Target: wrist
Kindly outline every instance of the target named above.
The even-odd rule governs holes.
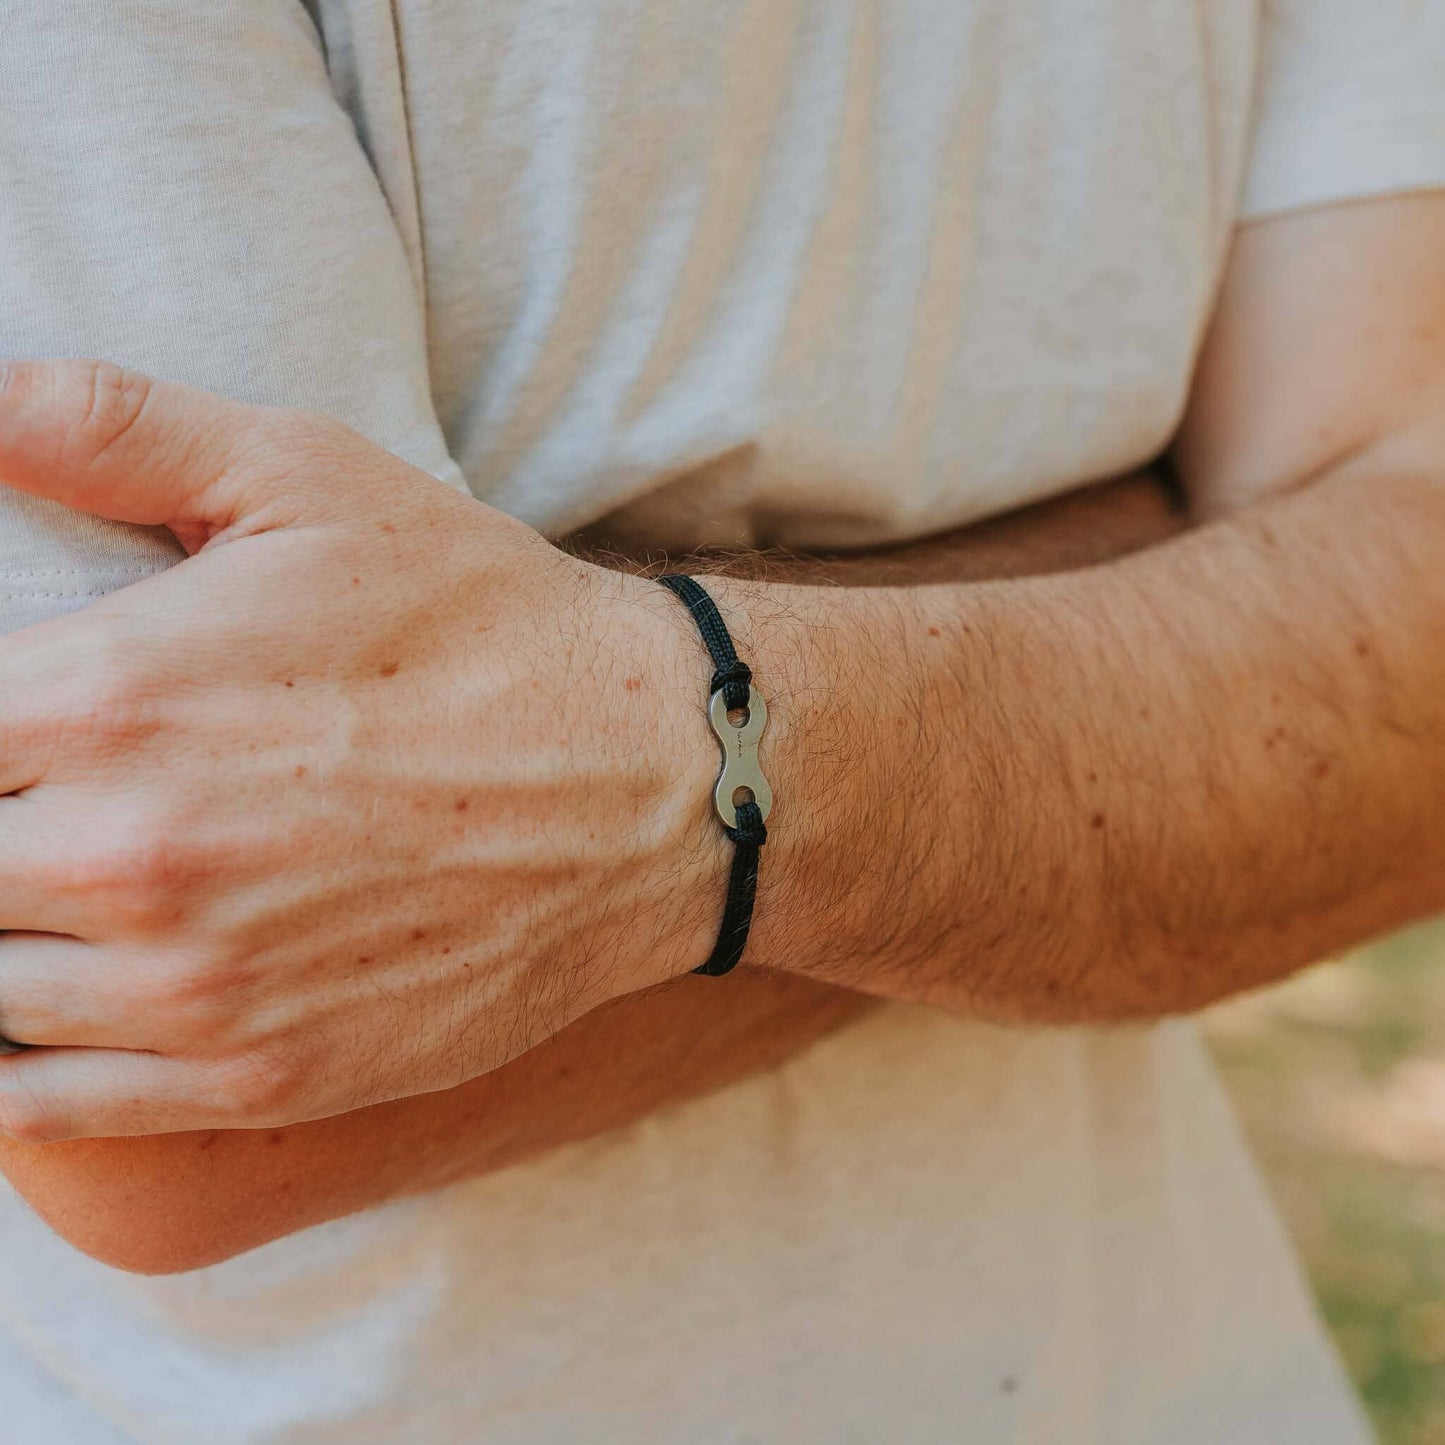
[[[965,629],[952,609],[918,590],[813,587],[708,575],[702,577],[768,709],[768,724],[759,744],[759,762],[774,794],[744,965],[791,971],[842,985],[888,992],[876,968],[893,964],[939,933],[922,914],[941,883],[951,898],[965,869],[962,830],[952,816],[956,767],[945,761],[941,725],[957,726]],[[657,715],[651,738],[675,787],[674,862],[662,898],[672,917],[673,950],[662,960],[670,977],[705,962],[717,941],[733,850],[711,801],[720,765],[717,740],[706,721],[711,660],[686,609],[653,580],[630,578],[646,628]],[[899,915],[900,892],[915,900]]]
[[[707,960],[715,944],[733,848],[712,805],[719,763],[718,744],[707,720],[708,684],[713,665],[686,610],[652,578],[608,573],[618,590],[620,633],[611,650],[619,660],[626,735],[632,739],[647,787],[639,796],[642,821],[636,841],[649,866],[638,884],[640,913],[647,919],[645,948],[641,935],[629,940],[633,956],[619,972],[617,995],[660,984],[693,971]]]
[[[883,811],[877,767],[886,760],[879,695],[890,690],[879,657],[881,611],[861,591],[709,577],[706,581],[770,712],[759,748],[760,767],[772,786],[774,803],[759,879],[752,931],[743,963],[806,974],[843,984],[856,983],[873,899],[868,875]]]
[[[763,781],[772,782],[774,760],[793,751],[788,745],[796,732],[794,699],[800,682],[817,679],[807,662],[812,627],[788,594],[813,590],[749,584],[706,574],[692,584],[662,587],[655,578],[642,583],[652,591],[642,610],[660,617],[651,652],[653,676],[664,706],[655,741],[669,757],[681,791],[679,807],[686,828],[676,841],[671,907],[688,921],[689,948],[681,955],[687,969],[726,972],[735,963],[778,962],[760,957],[748,926],[761,924],[760,909],[788,895],[769,881],[776,865],[773,828],[758,830],[758,809],[741,809],[736,823],[721,816],[714,799],[726,766],[735,781],[748,776],[753,745],[761,774],[755,799],[770,820]],[[766,720],[760,737],[747,729],[736,737],[715,709],[712,687],[722,670],[740,663],[752,674],[752,693],[767,707]],[[709,711],[728,740],[721,747]],[[710,638],[719,618],[727,636]],[[765,831],[769,843],[761,848],[755,831]],[[770,925],[768,932],[778,941],[781,931]],[[791,847],[785,851],[799,857],[802,849]]]

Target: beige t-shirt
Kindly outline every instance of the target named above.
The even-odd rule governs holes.
[[[1175,427],[1232,228],[1242,215],[1445,182],[1445,5],[1424,0],[482,0],[49,0],[8,13],[0,53],[0,355],[95,353],[245,398],[324,408],[438,475],[552,532],[603,519],[634,540],[871,543],[977,518],[1150,459]],[[522,1167],[307,1232],[192,1276],[144,1281],[105,1269],[62,1244],[9,1192],[0,1193],[0,1404],[6,1435],[31,1445],[542,1442],[960,1442],[983,1445],[1356,1445],[1366,1436],[1191,1027],[1006,1032],[930,1010],[894,1007],[829,1038],[775,1072]],[[175,558],[170,540],[0,494],[0,626],[11,628],[83,602]]]

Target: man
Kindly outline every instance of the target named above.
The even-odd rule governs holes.
[[[1359,1442],[1364,1434],[1188,1024],[1149,1024],[1441,906],[1445,601],[1436,558],[1445,528],[1445,17],[1418,4],[1193,3],[621,4],[121,3],[96,13],[64,0],[12,20],[3,63],[5,377],[0,396],[7,624],[1,690],[0,1033],[28,1048],[0,1062],[6,1175],[1,1376],[8,1421],[27,1440]],[[932,539],[831,572],[785,559],[707,581],[770,710],[762,757],[776,796],[745,967],[724,979],[686,978],[714,944],[731,848],[708,810],[716,760],[702,707],[711,665],[678,602],[636,570],[603,570],[540,541],[584,531],[637,555],[709,544],[829,552]],[[1000,567],[954,528],[1147,465],[1170,444],[1198,529],[1104,565],[1061,571],[1171,530],[1137,485],[1066,514],[1071,551],[1024,525],[1024,566]]]

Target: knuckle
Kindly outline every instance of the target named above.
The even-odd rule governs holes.
[[[183,837],[157,819],[139,811],[96,827],[90,840],[52,861],[48,881],[58,891],[82,896],[114,921],[144,931],[175,921],[179,913],[179,899],[198,869]]]
[[[304,1071],[292,1054],[274,1046],[252,1049],[232,1057],[219,1067],[215,1086],[220,1112],[232,1121],[256,1124],[292,1122],[297,1115],[297,1106],[302,1098],[305,1081]]]
[[[121,639],[114,639],[116,645],[103,647],[92,653],[89,663],[77,678],[72,703],[72,721],[88,735],[125,742],[135,742],[152,733],[158,725],[154,703],[143,670],[127,655]]]
[[[0,1130],[21,1144],[40,1144],[53,1142],[56,1137],[49,1130],[43,1116],[24,1104],[0,1103]]]
[[[154,386],[149,378],[105,360],[88,360],[70,363],[74,369],[71,381],[76,397],[78,410],[74,425],[74,433],[89,460],[99,460],[122,440],[143,417]]]
[[[19,650],[11,665],[36,673],[36,685],[28,690],[18,717],[25,726],[43,729],[68,743],[107,749],[112,742],[143,742],[164,726],[167,695],[164,659],[154,643],[124,616],[105,611],[102,603],[64,620],[66,625],[50,636],[41,626],[33,643]]]
[[[0,1093],[0,1130],[17,1141],[26,1144],[45,1144],[67,1137],[68,1131],[59,1112],[17,1081]]]
[[[228,971],[220,961],[212,958],[193,956],[154,962],[135,978],[133,985],[137,1004],[152,1016],[164,1020],[168,1037],[180,1037],[191,1043],[213,1042],[231,1028],[236,1012],[233,983]]]
[[[177,840],[165,830],[149,820],[142,819],[130,825],[129,830],[122,834],[109,858],[113,871],[146,898],[168,898],[190,877],[190,868],[184,849],[177,846]]]

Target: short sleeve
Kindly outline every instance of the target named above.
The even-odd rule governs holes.
[[[292,0],[223,4],[178,0],[46,0],[7,11],[0,49],[0,357],[96,356],[248,401],[324,411],[459,488],[463,485],[437,425],[428,383],[424,320],[416,283],[386,202],[350,120],[335,101],[317,33]],[[0,633],[82,606],[97,596],[172,564],[184,554],[170,535],[107,522],[0,487]]]
[[[1305,207],[1391,193],[1445,186],[1445,0],[1263,0],[1261,45],[1252,148],[1240,213],[1247,219]]]

